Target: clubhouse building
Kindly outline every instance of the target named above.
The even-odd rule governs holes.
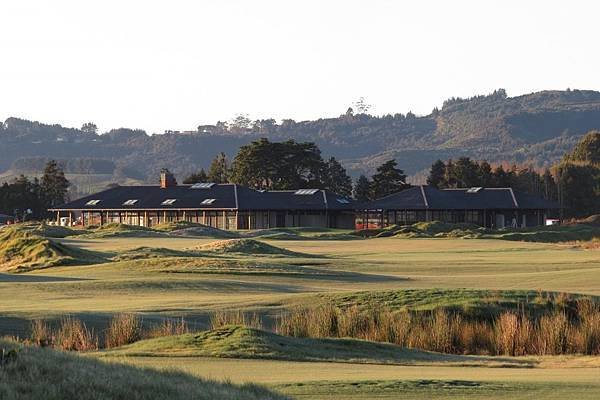
[[[416,186],[371,202],[361,203],[326,190],[314,189],[305,189],[278,191],[261,191],[234,184],[201,183],[190,185],[178,185],[172,175],[162,172],[160,185],[148,186],[118,186],[68,203],[49,210],[56,213],[57,222],[68,225],[76,222],[85,226],[118,223],[150,227],[167,222],[182,221],[194,222],[226,230],[241,230],[292,227],[308,227],[358,229],[371,229],[434,220],[455,223],[471,223],[490,228],[543,226],[548,216],[559,208],[557,203],[506,188],[437,189],[429,186]]]

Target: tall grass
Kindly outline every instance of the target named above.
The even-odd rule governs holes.
[[[229,325],[239,325],[259,329],[263,329],[263,324],[260,316],[256,313],[247,313],[239,310],[231,311],[223,311],[219,310],[212,313],[210,317],[210,329],[217,329]]]
[[[55,346],[63,350],[83,351],[98,350],[98,339],[94,332],[88,329],[84,323],[77,319],[70,317],[66,317],[62,319],[59,329],[56,334],[55,341]]]
[[[188,324],[183,317],[177,320],[166,319],[161,323],[151,328],[144,336],[148,338],[164,337],[165,336],[181,335],[189,332]]]
[[[106,348],[110,348],[117,347],[136,342],[142,338],[142,328],[141,319],[137,316],[133,314],[118,314],[111,319],[109,326],[105,333],[105,344]]]
[[[540,317],[531,317],[522,312],[509,311],[485,321],[465,319],[458,310],[452,312],[441,309],[428,313],[413,314],[405,311],[395,312],[384,309],[374,309],[367,311],[360,311],[356,306],[341,310],[330,305],[324,305],[312,308],[297,308],[281,314],[277,322],[276,330],[279,334],[300,337],[348,337],[376,341],[393,343],[406,347],[447,353],[464,354],[508,355],[512,356],[558,354],[600,354],[600,305],[588,299],[576,300],[576,308],[568,313],[564,310],[556,309]]]

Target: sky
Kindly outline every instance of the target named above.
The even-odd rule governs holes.
[[[410,111],[424,116],[449,97],[469,97],[505,87],[510,97],[547,89],[600,89],[600,54],[598,50],[600,3],[592,1],[478,0],[397,0],[319,0],[195,0],[143,1],[125,0],[3,0],[0,5],[0,120],[11,116],[76,127],[91,120],[103,131],[121,127],[145,129],[149,133],[161,133],[165,130],[194,130],[198,125],[230,120],[240,112],[253,119],[270,118],[303,120],[338,116],[360,97],[365,97],[375,115]]]

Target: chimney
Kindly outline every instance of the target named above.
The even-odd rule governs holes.
[[[162,188],[166,188],[170,187],[177,186],[177,182],[174,176],[168,169],[164,168],[160,171],[160,187]]]

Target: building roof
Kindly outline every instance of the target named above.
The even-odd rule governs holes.
[[[188,209],[209,210],[213,209],[226,210],[351,210],[355,209],[354,201],[326,190],[308,189],[285,191],[260,191],[233,184],[207,184],[205,185],[180,185],[163,188],[157,185],[149,186],[118,186],[56,207],[51,210],[151,210]]]
[[[473,210],[496,209],[559,209],[558,203],[524,193],[515,191],[510,188],[479,188],[439,189],[429,186],[416,186],[370,202],[362,204],[360,208],[369,209],[398,209],[423,210],[427,209],[440,210]]]

